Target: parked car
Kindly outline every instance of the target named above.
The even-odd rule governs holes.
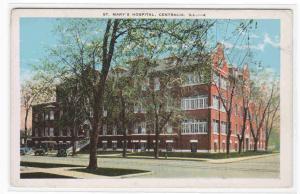
[[[48,147],[44,145],[37,147],[35,150],[34,154],[37,156],[37,155],[41,156],[48,155]]]
[[[20,155],[30,154],[32,152],[32,148],[28,147],[21,147],[20,150]]]
[[[67,157],[68,153],[68,151],[69,145],[65,143],[61,143],[63,144],[58,144],[57,147],[57,157]]]
[[[57,153],[57,157],[67,157],[68,153],[67,155],[67,150],[65,149],[59,149]]]

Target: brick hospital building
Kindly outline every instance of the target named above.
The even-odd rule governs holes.
[[[213,72],[211,76],[211,82],[207,83],[202,83],[197,73],[193,72],[185,72],[186,80],[181,86],[181,110],[184,111],[185,118],[179,121],[180,124],[176,127],[168,124],[160,135],[159,140],[160,150],[164,151],[185,152],[226,152],[226,141],[227,119],[226,112],[219,97],[219,93],[214,83],[219,83],[219,89],[224,91],[229,90],[229,75],[235,74],[240,79],[251,79],[247,65],[240,69],[233,67],[228,64],[224,55],[223,44],[218,44],[215,51],[211,55]],[[63,142],[70,142],[74,133],[71,126],[64,128],[59,128],[57,124],[63,112],[60,108],[60,102],[57,101],[33,106],[32,113],[32,139],[35,143],[42,142],[52,142],[56,143]],[[127,134],[127,149],[130,151],[144,151],[153,150],[155,141],[155,135],[144,120],[140,120],[132,125]],[[237,135],[242,131],[243,123],[243,107],[241,97],[234,96],[232,105],[231,128],[232,132],[230,140],[230,147],[231,151],[238,151],[238,139]],[[111,126],[104,124],[99,136],[99,142],[98,146],[100,150],[122,150],[123,144],[123,134],[117,130],[115,126]],[[253,150],[254,144],[250,129],[249,119],[247,117],[244,145],[244,150]],[[89,129],[83,126],[89,125],[89,123],[82,123],[82,128],[75,134],[77,142],[89,136]],[[160,89],[160,77],[151,77],[150,83],[156,90]],[[261,131],[258,143],[258,149],[264,149],[265,145],[265,133]],[[133,112],[138,115],[145,113],[142,107],[134,107]],[[104,112],[104,116],[108,115]]]

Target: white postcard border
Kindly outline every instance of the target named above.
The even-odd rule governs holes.
[[[281,90],[280,92],[281,128],[280,137],[281,144],[280,151],[280,170],[281,174],[280,179],[227,179],[213,178],[203,179],[199,178],[175,179],[140,179],[136,178],[132,179],[124,179],[70,180],[34,180],[34,185],[30,184],[34,179],[19,179],[20,168],[19,163],[20,158],[19,153],[19,127],[20,120],[16,115],[20,115],[20,106],[18,106],[20,101],[19,72],[20,53],[19,52],[19,17],[99,17],[102,10],[110,13],[113,9],[85,9],[68,9],[12,9],[11,26],[11,123],[11,153],[16,153],[11,155],[11,182],[13,186],[20,187],[32,187],[36,186],[52,188],[57,187],[74,188],[74,186],[81,188],[91,187],[100,188],[114,188],[118,189],[123,188],[176,188],[187,189],[210,188],[274,188],[291,187],[293,182],[293,138],[292,101],[292,81],[293,47],[292,43],[293,31],[292,10],[231,10],[216,9],[218,10],[208,9],[209,10],[188,9],[180,9],[172,10],[172,12],[179,12],[183,10],[185,13],[189,11],[200,13],[206,13],[205,17],[199,15],[199,18],[215,18],[222,19],[226,18],[237,19],[281,19],[281,57],[280,82]],[[134,11],[134,9],[122,9],[121,11],[129,12]],[[156,8],[150,12],[158,12]],[[186,18],[197,19],[194,17],[183,17]],[[169,10],[167,8],[158,10]]]

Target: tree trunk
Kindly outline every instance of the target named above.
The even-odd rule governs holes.
[[[74,127],[73,130],[72,145],[72,156],[75,156],[76,154],[76,136],[77,138],[76,134],[76,130],[77,132],[76,127]]]
[[[258,138],[254,138],[254,150],[252,151],[257,152],[257,150]]]
[[[243,139],[241,138],[238,139],[239,143],[239,149],[238,153],[241,154],[242,149]]]
[[[126,157],[127,147],[127,135],[125,131],[124,133],[123,146],[123,150],[122,157],[126,158],[124,157]]]
[[[72,149],[72,156],[75,156],[76,154],[76,141],[75,137],[73,137],[72,144],[73,144]]]
[[[231,130],[231,120],[230,118],[231,114],[228,114],[227,117],[227,124],[228,122],[227,127],[228,128],[226,139],[226,154],[229,155],[230,153],[230,144]]]
[[[159,139],[159,135],[158,130],[156,130],[155,135],[155,141],[156,139],[155,144],[155,158],[158,159],[159,157],[159,141],[158,143]]]
[[[265,145],[265,151],[268,151],[268,140],[266,140]]]
[[[92,170],[96,170],[98,166],[97,165],[97,146],[98,142],[99,128],[99,116],[98,111],[95,112],[98,112],[94,115],[93,124],[92,123],[93,128],[90,137],[90,147],[89,145],[90,151],[89,164],[87,168]]]
[[[29,111],[29,109],[26,109],[25,116],[25,121],[24,126],[25,124],[24,131],[24,144],[27,148],[27,140],[28,132],[27,123]]]
[[[126,155],[127,149],[127,134],[125,122],[125,104],[123,95],[121,92],[121,107],[122,105],[121,110],[121,125],[122,125],[121,127],[123,131],[123,151],[122,155],[125,159]]]
[[[158,124],[158,117],[156,113],[155,126],[155,150],[154,148],[155,153],[154,153],[155,155],[154,156],[156,159],[159,158],[159,141],[158,143],[159,139],[159,135]]]
[[[93,98],[94,104],[93,103],[94,107],[93,106],[94,113],[93,126],[93,130],[91,134],[90,143],[90,157],[88,169],[96,169],[97,167],[97,149],[99,130],[99,121],[100,121],[102,117],[103,105],[103,98],[104,92],[107,76],[109,72],[110,67],[112,58],[114,53],[115,45],[117,37],[116,34],[118,29],[119,21],[118,19],[114,20],[111,35],[110,34],[110,32],[112,21],[111,19],[108,19],[104,36],[102,46],[103,44],[102,51],[102,67],[100,77],[100,83],[99,81],[97,85],[96,83],[96,88],[93,88],[94,100]],[[109,37],[110,36],[110,42],[108,41]],[[95,75],[96,75],[94,71],[93,73]]]

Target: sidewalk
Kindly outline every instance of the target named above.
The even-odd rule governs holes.
[[[219,159],[198,158],[192,158],[174,157],[166,157],[168,158],[163,157],[159,157],[159,159],[164,160],[180,160],[197,161],[202,161],[214,164],[220,164],[236,162],[241,161],[253,159],[267,157],[275,155],[277,155],[280,153],[275,153],[271,154],[267,154],[252,156],[235,158]],[[150,156],[132,156],[128,155],[127,157],[129,158],[144,159],[154,159],[154,157]]]

